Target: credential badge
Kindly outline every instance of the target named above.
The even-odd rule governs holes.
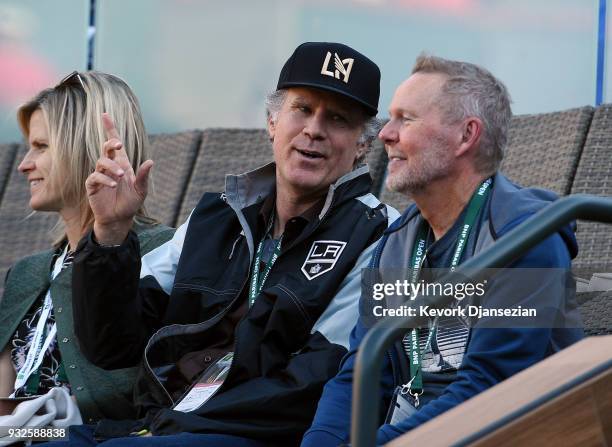
[[[329,240],[324,240],[322,241],[314,241],[301,270],[309,281],[333,269],[342,252],[346,245],[346,242]]]

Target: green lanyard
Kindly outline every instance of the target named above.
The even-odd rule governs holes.
[[[471,198],[468,204],[466,213],[451,262],[450,269],[453,272],[458,265],[467,243],[468,238],[480,211],[488,196],[492,182],[492,178],[489,178],[480,185]],[[418,407],[418,395],[422,394],[423,390],[423,385],[421,365],[421,354],[419,344],[418,329],[416,328],[411,331],[410,338],[410,381],[404,387],[415,399]],[[429,225],[424,219],[418,230],[414,245],[410,264],[412,268],[411,276],[411,280],[414,284],[418,281],[427,251],[427,241],[430,229]],[[429,333],[426,346],[430,343],[435,327]]]
[[[266,232],[266,233],[260,242],[257,249],[252,272],[251,283],[249,291],[249,308],[254,304],[256,298],[260,292],[274,264],[281,252],[282,234],[275,246],[272,256],[266,265],[260,280],[260,264],[266,235],[269,233],[273,223],[273,218],[271,221]]]

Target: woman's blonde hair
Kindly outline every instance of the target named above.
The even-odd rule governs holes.
[[[77,204],[81,211],[81,223],[83,231],[90,229],[94,219],[86,194],[85,180],[95,169],[96,163],[102,154],[103,143],[107,140],[102,120],[102,112],[107,112],[113,120],[134,171],[149,157],[149,144],[141,114],[138,100],[128,85],[119,77],[106,73],[92,71],[80,73],[75,72],[55,87],[43,90],[32,99],[18,109],[17,118],[23,135],[28,139],[30,119],[35,110],[40,110],[48,127],[49,139],[49,148],[52,159],[50,182],[54,182],[59,186],[64,203]],[[54,230],[54,245],[62,244],[66,237],[62,222]],[[136,223],[153,223],[143,206],[136,215]]]

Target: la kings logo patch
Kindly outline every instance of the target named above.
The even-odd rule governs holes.
[[[335,265],[346,245],[346,242],[329,240],[314,241],[313,244],[305,261],[301,269],[301,270],[309,281],[333,269]]]

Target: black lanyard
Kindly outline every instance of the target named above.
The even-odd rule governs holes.
[[[249,308],[254,304],[256,298],[261,291],[266,280],[274,264],[281,252],[282,234],[276,244],[272,256],[265,267],[260,279],[260,265],[264,244],[266,237],[270,232],[273,226],[274,214],[267,228],[266,233],[258,245],[253,266],[250,289],[249,287]]]

